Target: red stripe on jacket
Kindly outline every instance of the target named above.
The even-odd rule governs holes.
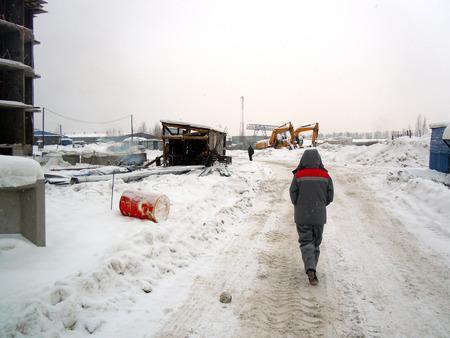
[[[318,168],[306,168],[299,170],[295,173],[295,177],[297,178],[306,177],[317,177],[330,178],[330,177],[326,171],[322,169]]]

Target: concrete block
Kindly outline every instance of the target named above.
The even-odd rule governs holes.
[[[18,187],[0,188],[0,234],[10,234],[19,233],[38,246],[46,246],[45,219],[45,185],[44,180],[37,180],[34,184]]]

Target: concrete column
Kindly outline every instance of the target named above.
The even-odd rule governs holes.
[[[38,246],[46,246],[45,216],[45,185],[44,180],[38,180],[36,183],[29,186],[13,188],[0,188],[0,233],[5,234],[10,234],[19,233]]]
[[[43,180],[38,180],[33,189],[24,190],[21,196],[21,232],[23,236],[39,246],[45,246],[46,242],[45,223],[45,184]]]

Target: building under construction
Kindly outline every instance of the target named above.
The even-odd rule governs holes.
[[[33,21],[36,14],[44,13],[43,6],[46,2],[42,0],[0,0],[0,154],[7,155],[32,155],[33,133],[34,125],[33,121],[34,103],[34,96],[33,83],[34,79],[39,77],[34,70],[33,47],[39,42],[35,40],[33,32]]]

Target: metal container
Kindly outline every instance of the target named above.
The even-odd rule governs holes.
[[[167,196],[161,194],[145,193],[130,191],[124,191],[120,199],[119,206],[122,215],[144,219],[148,219],[154,222],[161,222],[167,219],[170,209],[170,202]]]

